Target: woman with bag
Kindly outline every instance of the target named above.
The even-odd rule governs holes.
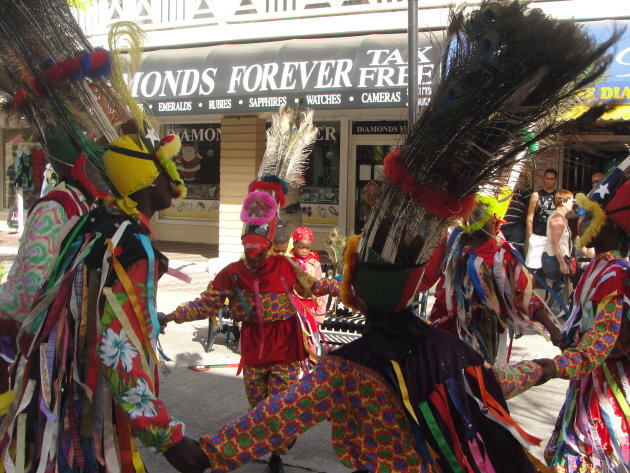
[[[571,233],[566,216],[573,208],[574,204],[573,193],[567,190],[561,189],[556,192],[554,200],[556,208],[547,221],[546,242],[542,257],[542,268],[545,274],[546,278],[552,281],[552,289],[561,296],[565,304],[567,303],[570,290],[569,285],[569,276],[572,272],[570,260],[572,252],[572,240]]]

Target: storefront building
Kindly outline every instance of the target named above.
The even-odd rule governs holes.
[[[250,45],[228,45],[150,52],[145,54],[139,71],[129,80],[132,92],[157,119],[163,132],[179,134],[183,144],[182,152],[175,161],[188,186],[188,196],[157,217],[153,227],[160,239],[218,243],[221,253],[240,252],[241,223],[238,217],[247,186],[254,176],[265,148],[266,130],[272,113],[285,104],[300,104],[315,110],[314,121],[318,129],[318,137],[310,156],[310,163],[299,194],[289,198],[290,211],[299,215],[298,219],[315,232],[315,248],[323,250],[325,237],[334,226],[348,234],[359,231],[378,191],[384,158],[391,148],[400,144],[406,131],[407,83],[408,78],[407,39],[406,34],[376,34],[357,37],[290,40]],[[436,62],[442,41],[433,36],[420,41],[418,53],[419,106],[427,106],[438,66]]]
[[[323,250],[325,237],[334,226],[346,234],[358,232],[377,195],[384,156],[403,141],[407,125],[408,40],[405,32],[407,1],[307,2],[264,2],[268,11],[262,12],[258,2],[217,2],[242,6],[220,18],[218,5],[213,12],[172,8],[164,13],[160,2],[123,0],[114,2],[96,1],[93,10],[86,12],[83,19],[95,45],[103,44],[107,21],[95,23],[101,14],[116,19],[134,19],[149,31],[148,46],[154,50],[144,54],[140,70],[128,80],[133,94],[158,121],[162,133],[177,133],[183,141],[182,153],[174,159],[188,186],[188,198],[176,201],[173,207],[154,217],[153,226],[159,240],[216,243],[222,256],[230,257],[241,252],[239,213],[248,183],[253,179],[265,149],[266,132],[272,113],[284,104],[299,103],[315,110],[314,120],[319,132],[301,192],[290,201],[292,211],[315,232],[315,249]],[[621,108],[588,130],[580,130],[585,144],[565,146],[563,137],[558,137],[558,145],[545,154],[537,169],[559,168],[563,188],[584,191],[592,171],[606,168],[624,150],[630,135],[628,108]],[[420,0],[419,22],[424,32],[420,33],[417,59],[419,108],[428,105],[432,84],[437,81],[447,7]],[[630,33],[626,32],[614,54],[614,63],[606,80],[586,92],[599,100],[616,100],[630,105]],[[600,19],[621,17],[624,12],[580,10],[578,2],[533,2],[559,17],[569,4],[576,4],[571,13],[599,38],[610,34],[612,22]],[[27,131],[4,128],[2,134],[5,173],[20,140],[28,141]],[[9,207],[11,199],[6,184],[2,206]],[[265,33],[257,33],[254,26],[266,24]],[[180,22],[174,27],[160,21]],[[540,187],[535,176],[532,187]],[[619,26],[630,22],[617,20]]]

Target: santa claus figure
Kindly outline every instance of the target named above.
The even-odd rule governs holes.
[[[193,181],[201,166],[201,156],[196,151],[192,144],[184,144],[180,154],[174,158],[177,168],[180,174],[185,181]]]

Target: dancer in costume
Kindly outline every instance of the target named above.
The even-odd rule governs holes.
[[[522,259],[502,236],[499,230],[503,216],[509,203],[510,190],[505,188],[499,198],[486,194],[478,195],[476,205],[468,219],[467,224],[456,228],[438,247],[425,271],[420,290],[427,290],[439,281],[432,310],[427,319],[435,325],[447,330],[468,343],[489,363],[505,364],[508,360],[507,333],[521,335],[532,328],[543,334],[543,328],[547,330],[556,345],[561,341],[560,331],[543,303],[533,291],[532,276],[522,263]]]
[[[52,273],[18,335],[19,352],[14,366],[12,390],[16,398],[5,420],[0,445],[5,464],[25,464],[29,468],[85,468],[96,471],[100,466],[126,472],[145,471],[133,437],[165,454],[170,463],[181,471],[187,471],[202,460],[195,442],[184,436],[182,423],[172,418],[158,397],[158,379],[156,346],[159,329],[155,308],[156,283],[168,266],[168,260],[151,246],[148,222],[154,212],[169,207],[173,198],[183,195],[183,184],[169,159],[179,151],[179,139],[175,136],[167,136],[153,153],[138,136],[125,135],[112,143],[103,156],[103,163],[116,198],[112,206],[96,208],[79,220],[63,241]],[[37,444],[37,456],[30,453]]]
[[[46,153],[46,158],[62,181],[37,201],[29,211],[16,258],[5,283],[0,288],[0,393],[8,389],[8,363],[16,354],[15,338],[20,325],[29,312],[37,292],[50,272],[62,227],[72,218],[85,214],[95,198],[107,197],[107,186],[98,175],[86,156],[94,151],[94,139],[112,140],[117,136],[115,130],[122,120],[129,118],[112,97],[99,97],[77,81],[89,80],[96,85],[106,82],[112,66],[109,56],[104,50],[92,50],[73,19],[63,16],[70,13],[66,4],[59,13],[62,20],[58,21],[52,16],[46,17],[48,8],[55,8],[55,4],[43,5],[37,2],[31,5],[18,1],[6,1],[0,7],[0,94],[6,119],[20,126],[28,125],[33,130]],[[57,34],[63,34],[67,39],[61,42],[50,41]],[[84,110],[88,107],[94,108],[94,113],[86,117]],[[82,140],[84,134],[93,137],[92,141]],[[61,63],[54,63],[51,58],[62,58]],[[82,133],[78,140],[72,137],[75,133]],[[103,103],[105,112],[98,106]],[[65,120],[74,114],[75,119]]]
[[[108,196],[94,187],[87,176],[84,168],[91,165],[85,161],[85,156],[78,153],[72,146],[66,135],[57,130],[58,137],[54,136],[55,131],[39,139],[47,144],[47,155],[61,181],[43,197],[39,199],[29,211],[16,258],[7,276],[7,281],[0,286],[0,318],[22,322],[30,310],[34,298],[51,266],[51,257],[58,246],[57,238],[60,234],[62,227],[73,217],[85,214],[95,199]],[[95,170],[91,170],[93,180]],[[60,143],[62,139],[67,142]]]
[[[314,369],[282,395],[261,402],[253,411],[201,440],[214,472],[229,471],[287,443],[320,421],[331,420],[333,448],[344,465],[359,471],[432,472],[533,472],[541,466],[525,452],[523,445],[535,440],[512,421],[501,391],[506,388],[511,395],[538,380],[541,370],[539,365],[512,368],[501,373],[502,385],[473,348],[445,331],[426,325],[408,307],[419,285],[424,265],[454,217],[466,217],[471,211],[479,188],[507,172],[528,144],[519,137],[519,129],[533,129],[532,141],[565,124],[547,125],[540,121],[551,107],[578,90],[583,82],[600,74],[610,60],[601,57],[611,42],[596,47],[572,22],[552,21],[537,10],[529,11],[516,2],[485,2],[467,18],[456,12],[449,28],[448,49],[444,54],[445,70],[428,107],[411,129],[401,152],[386,158],[382,193],[360,236],[351,237],[346,248],[342,294],[345,306],[358,306],[366,316],[366,328],[361,338],[323,357]],[[550,46],[563,44],[563,38],[572,38],[565,49],[550,51]],[[523,62],[518,48],[527,48],[528,60]],[[595,74],[585,79],[584,70]]]
[[[61,181],[43,197],[37,200],[29,212],[15,260],[8,273],[6,282],[0,286],[0,351],[3,355],[0,359],[0,394],[8,390],[8,372],[9,360],[13,360],[17,349],[15,341],[20,325],[30,311],[37,292],[51,270],[63,226],[72,218],[81,216],[88,211],[95,198],[105,196],[104,192],[92,185],[84,170],[90,164],[85,161],[85,156],[76,152],[74,148],[65,146],[71,142],[59,143],[68,136],[56,130],[58,137],[54,137],[55,131],[39,139],[47,144],[47,153]],[[96,172],[92,170],[92,180]]]
[[[557,377],[570,380],[565,400],[545,452],[545,460],[556,472],[567,473],[626,472],[630,463],[630,387],[628,376],[630,372],[630,267],[627,257],[630,225],[630,158],[609,172],[587,196],[578,193],[576,203],[586,211],[580,219],[578,225],[580,243],[595,250],[596,256],[588,265],[575,290],[571,315],[563,330],[567,348],[552,360],[534,360],[543,365],[543,381]]]
[[[15,66],[0,69],[0,83],[5,94],[5,109],[27,119],[50,152],[58,137],[99,172],[116,198],[109,208],[100,207],[84,215],[66,231],[49,274],[18,333],[18,352],[12,368],[11,388],[2,399],[12,399],[0,430],[0,458],[7,471],[69,470],[138,472],[145,471],[133,437],[138,436],[144,444],[165,453],[170,463],[182,472],[202,471],[207,462],[198,444],[183,435],[183,425],[171,417],[158,396],[156,343],[159,330],[155,309],[155,282],[166,269],[167,261],[151,247],[148,220],[155,211],[169,207],[173,198],[183,195],[183,184],[169,159],[180,151],[178,137],[168,137],[160,143],[154,132],[149,132],[142,111],[124,86],[118,90],[110,84],[124,84],[121,64],[115,52],[90,47],[65,0],[11,0],[0,3],[0,29],[10,53],[0,59]],[[119,38],[130,45],[131,58],[139,58],[139,29],[133,24],[115,26],[109,38],[114,46]],[[129,134],[121,136],[123,123]]]
[[[267,149],[260,170],[259,177],[250,184],[248,194],[244,201],[241,219],[245,224],[245,231],[242,236],[245,258],[230,264],[221,270],[203,293],[195,300],[181,305],[172,313],[163,318],[163,322],[174,321],[178,323],[214,317],[228,297],[232,319],[241,323],[240,347],[241,353],[239,373],[242,369],[246,393],[250,406],[254,407],[262,400],[285,391],[291,383],[297,380],[301,369],[308,369],[300,364],[309,358],[316,360],[320,346],[319,332],[313,318],[297,300],[295,294],[304,299],[330,294],[339,295],[338,281],[312,277],[303,271],[286,256],[268,255],[274,239],[279,209],[284,206],[288,179],[301,175],[302,167],[317,132],[312,123],[312,112],[305,113],[290,107],[285,107],[273,116],[273,125],[268,131]],[[283,472],[281,456],[287,449],[278,447],[269,459],[269,472]]]

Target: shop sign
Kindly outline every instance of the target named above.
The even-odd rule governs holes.
[[[384,121],[352,121],[352,135],[399,135],[407,133],[407,121]]]
[[[283,105],[298,102],[315,109],[403,107],[407,105],[408,66],[407,61],[407,36],[403,34],[377,34],[358,37],[292,40],[257,44],[215,46],[177,50],[163,50],[145,53],[139,71],[129,80],[132,93],[155,115],[171,115],[271,111]],[[428,106],[432,83],[438,71],[439,44],[434,37],[420,36],[417,54],[419,95],[418,102],[420,106]]]
[[[615,27],[620,28],[626,27],[625,31],[613,49],[612,54],[612,61],[604,76],[602,81],[589,87],[584,90],[584,98],[603,102],[613,101],[626,104],[630,104],[630,28],[630,21],[616,21],[608,20],[606,21],[597,21],[584,23],[586,30],[594,36],[599,42],[607,40],[611,35]]]

